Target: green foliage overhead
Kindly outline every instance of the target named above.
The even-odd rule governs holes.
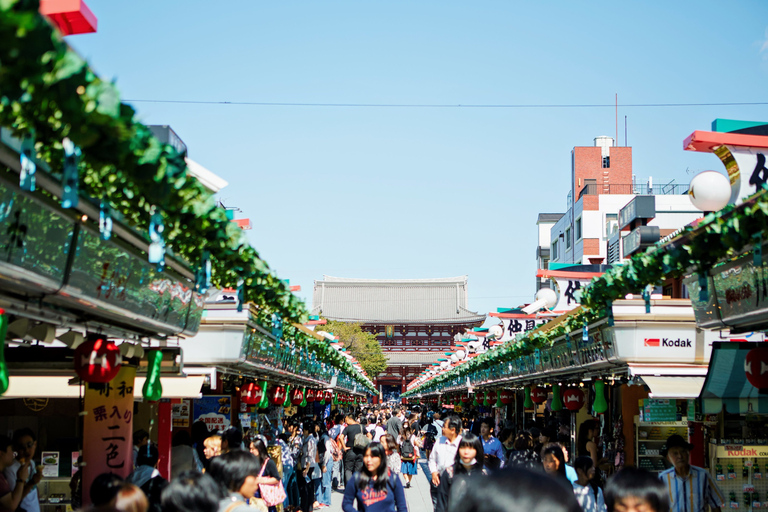
[[[307,318],[304,305],[270,269],[249,244],[242,230],[227,219],[224,209],[217,206],[212,195],[187,171],[184,155],[154,138],[147,127],[136,121],[134,108],[121,102],[115,85],[101,80],[80,57],[67,46],[56,31],[39,13],[37,0],[1,0],[0,8],[0,125],[8,128],[19,138],[34,137],[36,156],[49,164],[54,174],[61,172],[63,159],[62,141],[66,136],[82,149],[80,168],[80,191],[97,200],[106,199],[123,221],[143,232],[148,232],[151,207],[156,206],[161,210],[166,228],[166,246],[177,256],[196,266],[201,261],[203,250],[210,252],[213,270],[212,277],[214,286],[236,288],[243,282],[246,300],[289,321],[302,322]]]
[[[387,360],[375,335],[362,330],[361,324],[329,321],[327,325],[320,326],[319,329],[332,333],[337,336],[339,336],[339,340],[354,358],[355,357],[368,376],[372,379],[385,370],[387,366]]]

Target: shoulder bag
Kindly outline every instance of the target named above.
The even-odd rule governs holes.
[[[275,506],[284,502],[287,496],[284,489],[282,481],[279,478],[277,484],[259,484],[260,497],[263,499],[267,506]],[[263,474],[265,468],[270,459],[268,457],[263,466],[261,472]]]

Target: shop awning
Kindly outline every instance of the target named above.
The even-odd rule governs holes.
[[[11,375],[9,381],[9,387],[7,391],[2,397],[3,399],[20,398],[80,398],[80,385],[70,385],[71,376],[17,376]],[[192,375],[185,378],[161,378],[163,389],[163,398],[198,398],[206,375]],[[145,377],[137,377],[135,383],[135,396],[141,399],[141,391],[145,381]]]
[[[642,379],[650,389],[650,397],[659,399],[668,398],[686,399],[697,398],[700,394],[705,381],[705,377],[687,376],[643,376]]]
[[[765,345],[764,343],[724,342],[715,342],[705,383],[700,396],[703,414],[717,414],[725,407],[726,411],[733,414],[760,413],[768,414],[768,394],[761,393],[758,389],[751,385],[746,377],[745,368],[746,357],[750,350]]]

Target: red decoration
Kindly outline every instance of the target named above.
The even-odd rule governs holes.
[[[497,393],[496,392],[491,390],[486,393],[487,400],[490,405],[493,405],[495,402],[497,397]]]
[[[467,405],[468,404],[472,401],[469,395],[467,394],[463,394],[462,396],[461,394],[460,400],[463,405]]]
[[[768,347],[759,347],[751,350],[747,353],[744,366],[747,380],[756,388],[761,390],[768,389]]]
[[[502,390],[499,394],[499,398],[502,404],[507,405],[513,403],[514,399],[514,392],[510,390]]]
[[[317,391],[313,389],[308,389],[307,392],[306,399],[308,403],[311,402],[315,402],[317,397]]]
[[[542,387],[538,387],[531,390],[531,400],[535,403],[543,403],[547,400],[548,394],[547,390]]]
[[[259,400],[255,398],[257,393],[261,394],[260,393],[260,388],[255,382],[251,382],[246,384],[241,387],[240,399],[241,403],[248,405],[253,405],[257,404]]]
[[[290,400],[292,405],[299,405],[303,402],[304,398],[304,394],[302,389],[297,387],[291,392],[291,400]]]
[[[563,393],[563,401],[566,408],[570,411],[578,411],[584,406],[585,402],[585,397],[584,393],[581,389],[577,388],[567,388]]]
[[[325,402],[327,403],[331,403],[333,399],[333,393],[331,390],[327,390],[324,395],[325,397]]]
[[[83,0],[40,0],[39,12],[50,19],[63,35],[67,35],[87,33],[92,33],[97,31],[97,18],[88,7]]]
[[[112,380],[117,374],[120,368],[120,357],[118,347],[111,341],[107,340],[105,336],[99,335],[89,335],[89,339],[76,348],[74,355],[74,364],[75,370],[82,381],[96,383],[106,383]]]
[[[286,391],[284,387],[280,386],[275,386],[270,389],[269,394],[270,403],[274,405],[281,405],[284,403],[286,396]]]

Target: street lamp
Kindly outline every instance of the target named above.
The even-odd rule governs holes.
[[[688,194],[693,206],[705,212],[711,212],[718,211],[728,204],[731,196],[731,185],[728,177],[714,170],[708,170],[700,173],[691,180]]]

